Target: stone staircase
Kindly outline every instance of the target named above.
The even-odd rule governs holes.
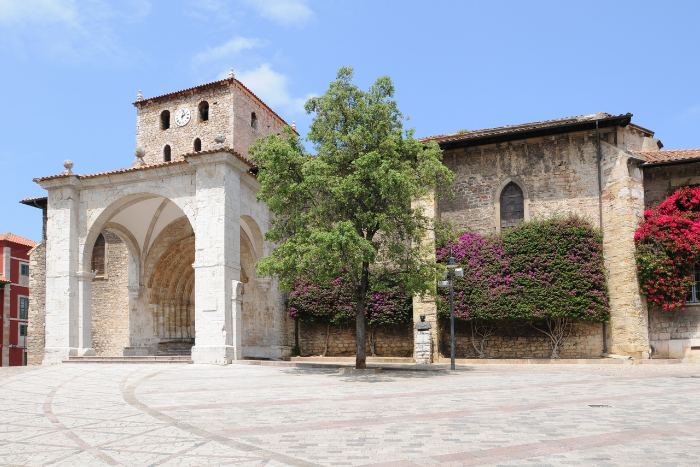
[[[188,340],[169,341],[158,343],[156,351],[156,356],[191,356],[191,350],[194,344],[194,339]]]
[[[87,364],[91,363],[110,364],[189,364],[193,363],[190,355],[175,355],[161,356],[72,356],[67,360],[62,363],[75,364]]]

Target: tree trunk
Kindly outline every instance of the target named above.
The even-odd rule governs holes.
[[[366,369],[366,349],[365,326],[365,309],[364,296],[362,299],[358,301],[356,312],[356,345],[357,349],[356,356],[356,369]]]
[[[327,356],[328,351],[328,347],[330,335],[331,333],[330,328],[330,324],[327,325],[327,330],[324,349],[322,356],[325,357]]]
[[[376,342],[377,328],[375,327],[369,327],[368,329],[368,333],[370,349],[370,353],[372,357],[376,357],[376,348],[375,350]]]

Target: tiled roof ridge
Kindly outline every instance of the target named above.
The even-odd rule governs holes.
[[[32,247],[38,244],[38,242],[13,234],[9,232],[0,235],[0,241],[6,241]]]
[[[247,164],[251,167],[257,167],[254,163],[249,160],[230,147],[225,146],[222,148],[216,148],[204,151],[187,153],[182,155],[185,159],[176,161],[162,162],[108,171],[89,174],[61,174],[37,178],[34,179],[35,182],[50,180],[61,178],[69,177],[73,176],[79,179],[84,179],[107,175],[111,175],[121,173],[126,173],[168,166],[188,163],[186,158],[199,155],[207,154],[211,154],[219,152],[226,152],[233,155]],[[25,201],[29,201],[33,199],[26,199]]]
[[[636,151],[629,151],[634,154],[644,158],[649,164],[654,163],[678,161],[696,159],[700,159],[700,148],[695,148],[693,149],[666,149],[658,150]]]
[[[71,177],[71,176],[79,178],[77,179],[91,178],[99,176],[131,172],[173,165],[184,164],[186,160],[180,160],[176,161],[162,162],[157,163],[119,169],[108,171],[82,175],[78,174],[62,174],[36,178],[32,180],[36,182],[61,178]]]
[[[419,138],[419,140],[425,142],[433,140],[445,140],[449,138],[452,140],[474,137],[482,134],[497,133],[502,133],[520,130],[520,129],[537,128],[549,126],[553,124],[564,123],[572,123],[616,117],[632,116],[631,113],[615,115],[610,114],[606,112],[599,112],[597,113],[546,120],[522,123],[518,124],[495,127],[466,131],[462,133],[458,132],[425,137]]]
[[[210,86],[220,83],[233,80],[232,84],[234,82],[238,83],[241,87],[256,99],[261,104],[266,108],[275,116],[286,125],[290,125],[270,107],[258,96],[253,92],[239,80],[234,78],[226,78],[224,79],[215,81],[172,92],[140,100],[133,103],[134,106],[150,101],[174,95],[185,92]],[[294,130],[297,135],[299,134]]]

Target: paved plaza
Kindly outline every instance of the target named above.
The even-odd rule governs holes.
[[[339,375],[338,370],[244,365],[63,365],[48,367],[0,368],[1,429],[0,466],[260,466],[363,465],[402,466],[433,465],[497,465],[700,466],[700,365],[466,365],[456,372],[385,371],[373,376]]]

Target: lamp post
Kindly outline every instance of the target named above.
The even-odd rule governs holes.
[[[453,296],[454,298],[453,279],[453,270],[457,268],[458,266],[453,256],[452,249],[451,247],[450,252],[450,256],[446,265],[449,270],[450,303],[450,315],[451,337],[451,370],[455,370],[455,349],[454,326],[454,303]]]

